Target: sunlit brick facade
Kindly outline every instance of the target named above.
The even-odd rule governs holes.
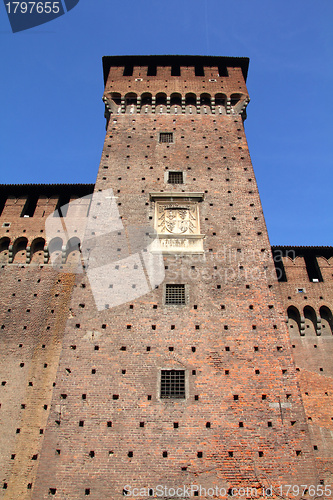
[[[103,58],[105,89],[103,97],[107,129],[96,185],[0,185],[1,305],[0,421],[3,429],[0,441],[0,499],[63,499],[178,498],[176,488],[192,488],[191,495],[203,498],[266,498],[263,491],[272,486],[272,498],[288,498],[285,485],[311,485],[327,499],[332,477],[333,432],[332,341],[332,247],[274,247],[270,245],[244,129],[249,94],[246,87],[248,58],[179,56],[116,56]],[[100,265],[112,266],[100,278],[98,291],[89,278],[93,260],[84,260],[83,240],[69,220],[84,226],[91,210],[89,194],[111,193],[119,216],[116,245],[89,233],[94,249],[100,254]],[[164,278],[155,282],[145,267],[146,244],[136,248],[131,242],[131,228],[153,228],[158,237],[149,248],[161,255]],[[54,223],[60,233],[47,237],[45,220],[67,203]],[[130,292],[112,308],[112,300],[128,286]],[[129,282],[123,266],[133,258],[133,271]],[[133,299],[142,282],[149,288]],[[83,273],[73,273],[73,268],[82,261]],[[301,498],[314,498],[310,490]],[[241,496],[238,489],[249,489]]]

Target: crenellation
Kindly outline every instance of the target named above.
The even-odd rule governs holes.
[[[317,258],[317,262],[322,276],[323,282],[333,282],[333,256],[328,259],[324,257],[318,256]]]
[[[192,83],[192,82],[195,77],[194,66],[182,66],[181,69],[181,75],[185,85],[187,83]],[[189,81],[186,80],[188,79]]]
[[[286,279],[279,282],[279,289],[283,305],[287,313],[287,322],[293,350],[293,355],[299,376],[299,381],[313,445],[320,477],[328,481],[332,470],[332,463],[330,457],[332,448],[331,441],[324,429],[331,427],[332,389],[331,379],[333,375],[331,359],[333,336],[332,301],[333,295],[332,277],[329,271],[329,263],[332,258],[333,251],[332,247],[273,247],[273,254],[279,263],[282,253],[286,272]]]
[[[220,78],[219,73],[218,67],[216,66],[204,66],[203,69],[205,77],[209,81],[212,79],[216,79],[216,80]]]
[[[289,257],[284,257],[282,258],[288,282],[292,282],[296,284],[302,285],[309,282],[309,277],[306,268],[305,262],[303,256],[298,256],[293,259]]]
[[[113,88],[112,87],[114,86],[110,84],[112,84],[117,80],[122,80],[123,78],[124,70],[124,66],[114,66],[110,68],[110,72],[109,74],[107,87]]]
[[[148,66],[139,66],[135,65],[133,68],[133,75],[132,75],[134,79],[139,78],[143,80],[147,80],[147,74]]]
[[[156,69],[156,76],[153,77],[154,80],[167,80],[171,78],[171,66],[157,66]]]

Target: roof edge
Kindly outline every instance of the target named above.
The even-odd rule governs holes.
[[[333,249],[333,246],[322,245],[316,246],[310,246],[292,245],[272,245],[271,248],[274,249],[286,249],[284,250],[291,249]]]
[[[209,66],[217,66],[222,65],[225,67],[241,67],[245,82],[246,82],[249,63],[249,57],[223,56],[191,55],[116,55],[114,56],[103,56],[102,58],[104,79],[104,85],[106,85],[107,80],[110,69],[113,66],[122,66],[126,64],[140,65],[157,64],[161,66],[168,66],[173,64],[190,65],[201,64]]]

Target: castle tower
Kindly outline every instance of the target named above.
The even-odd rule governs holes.
[[[71,292],[68,316],[62,337],[53,339],[59,356],[53,362],[54,382],[44,389],[50,396],[48,420],[38,454],[38,467],[30,490],[19,498],[114,499],[127,498],[187,498],[180,488],[190,488],[191,496],[223,498],[229,495],[252,498],[264,498],[264,490],[273,486],[272,498],[286,495],[285,485],[318,484],[318,480],[285,317],[279,298],[278,284],[258,191],[244,131],[244,122],[249,98],[246,86],[248,59],[228,57],[170,56],[104,57],[106,136],[81,252],[84,273],[77,274],[75,282],[62,285]],[[53,281],[74,275],[60,265]],[[71,210],[87,210],[87,200]]]

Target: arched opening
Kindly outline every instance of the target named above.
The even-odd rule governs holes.
[[[167,97],[165,93],[158,93],[156,96],[156,114],[161,113],[166,113],[167,109]]]
[[[235,106],[240,102],[241,98],[241,94],[231,94],[230,98],[231,102],[231,106],[233,107],[237,107]]]
[[[21,237],[16,240],[15,241],[13,245],[13,261],[14,261],[18,263],[25,263],[26,261],[26,249],[28,241],[26,237]]]
[[[10,239],[7,237],[5,237],[0,239],[0,262],[3,263],[7,263],[8,261],[8,256],[9,250],[8,250],[10,242]]]
[[[219,93],[215,95],[215,113],[218,114],[226,114],[226,95],[221,93]]]
[[[309,306],[305,306],[304,308],[305,328],[305,334],[308,335],[316,335],[317,329],[316,325],[317,321],[316,314],[313,308]]]
[[[172,93],[170,99],[170,110],[171,114],[180,114],[182,113],[182,109],[181,94],[177,93]]]
[[[291,335],[299,335],[301,332],[301,322],[299,310],[294,306],[289,306],[287,310],[288,322],[288,328]]]
[[[31,244],[31,260],[35,263],[41,264],[44,263],[44,255],[45,239],[43,238],[36,238]]]
[[[48,246],[49,259],[49,263],[56,267],[61,266],[62,256],[62,252],[63,240],[59,237],[54,237],[50,242]]]
[[[152,95],[149,93],[145,93],[141,95],[141,114],[150,113],[152,109]]]
[[[125,113],[130,114],[136,113],[137,99],[137,95],[134,93],[129,93],[125,95]]]
[[[246,109],[245,111],[247,101],[246,100],[247,96],[242,94],[231,94],[230,98],[230,102],[232,110],[233,113],[238,114],[242,114],[243,119],[247,118],[246,117]]]
[[[211,112],[211,97],[209,94],[205,93],[200,95],[200,102],[201,114],[210,114]]]
[[[192,93],[188,93],[185,97],[185,109],[187,114],[195,114],[196,112],[196,95]]]
[[[321,330],[323,335],[332,335],[333,333],[333,319],[331,310],[327,307],[325,306],[321,306],[319,312],[320,312],[321,322]]]
[[[69,264],[72,269],[73,272],[79,272],[78,266],[82,267],[81,266],[81,254],[80,245],[81,243],[79,238],[75,237],[72,237],[68,242],[66,248],[66,264]]]
[[[120,114],[121,110],[121,94],[119,93],[112,93],[111,96],[111,109],[114,114]]]

